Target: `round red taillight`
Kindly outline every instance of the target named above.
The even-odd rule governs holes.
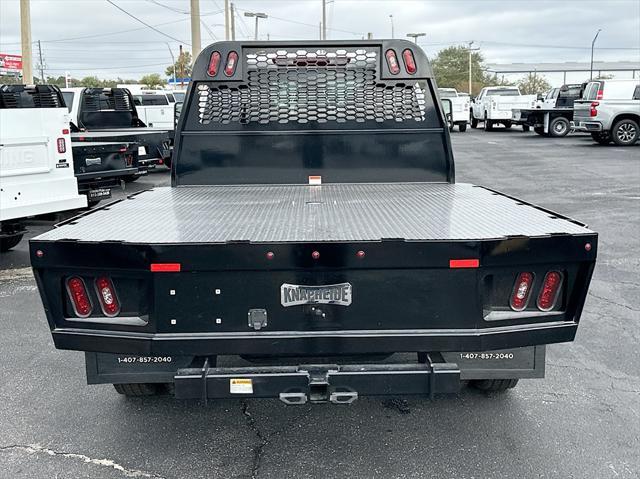
[[[320,253],[317,251],[313,251],[311,256],[312,256],[313,259],[316,260],[320,258]]]
[[[362,250],[358,250],[356,254],[357,258],[361,259],[365,257],[366,255],[366,253]]]
[[[275,256],[274,252],[270,251],[266,253],[266,257],[268,260],[272,260]]]
[[[44,252],[41,250],[36,250],[35,255],[37,256],[35,257],[42,258],[44,256]]]
[[[591,243],[587,243],[584,245],[584,249],[588,252],[591,251],[592,247]]]

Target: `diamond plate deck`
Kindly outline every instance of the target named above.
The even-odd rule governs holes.
[[[328,184],[320,186],[296,185],[207,186],[198,187],[158,188],[138,194],[106,208],[94,212],[37,237],[36,240],[75,240],[89,242],[113,241],[160,244],[177,243],[223,243],[233,241],[246,241],[258,243],[289,242],[378,241],[382,239],[427,240],[467,240],[498,239],[510,236],[524,235],[532,237],[554,234],[586,234],[592,231],[580,225],[483,188],[468,184],[396,183],[372,184]]]

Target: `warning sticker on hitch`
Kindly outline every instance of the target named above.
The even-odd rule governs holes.
[[[253,394],[252,379],[248,378],[230,378],[230,394]]]

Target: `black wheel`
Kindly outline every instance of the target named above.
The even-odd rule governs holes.
[[[471,125],[471,128],[475,129],[478,128],[478,121],[472,114],[471,117],[470,121]]]
[[[484,131],[492,131],[493,129],[493,122],[487,118],[487,114],[485,111],[484,120]]]
[[[112,384],[117,392],[128,397],[138,397],[151,396],[159,394],[161,390],[160,384],[150,383],[130,383],[126,384]]]
[[[528,125],[523,124],[522,126],[523,132],[529,132],[530,130],[530,126]]]
[[[460,123],[458,126],[460,132],[465,132],[467,128],[467,124],[465,123]]]
[[[518,379],[486,379],[484,380],[474,380],[470,381],[470,385],[475,388],[483,391],[490,392],[501,392],[515,387],[518,383]]]
[[[534,127],[534,132],[539,135],[543,136],[545,135],[544,128],[542,127]]]
[[[504,123],[505,130],[506,129],[510,129],[512,126],[512,122],[508,121]]]
[[[140,175],[130,175],[125,177],[122,179],[126,182],[124,183],[129,183],[137,181],[140,177]]]
[[[637,122],[631,119],[623,119],[617,122],[616,122],[612,129],[611,136],[614,143],[619,146],[630,146],[636,143],[640,134],[640,128]]]
[[[22,239],[24,234],[18,234],[16,235],[0,238],[0,251],[5,252],[11,249],[17,245]]]
[[[550,122],[549,129],[549,135],[552,137],[564,137],[569,133],[570,129],[570,121],[563,117],[557,117]]]
[[[611,142],[611,138],[609,134],[606,132],[592,132],[591,135],[593,140],[600,144],[601,145],[607,145]]]

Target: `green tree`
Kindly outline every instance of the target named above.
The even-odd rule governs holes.
[[[76,86],[91,87],[103,87],[103,81],[101,80],[96,76],[88,76],[83,78],[78,81],[79,85]]]
[[[468,86],[469,76],[469,51],[467,47],[463,46],[453,46],[441,50],[432,61],[432,65],[438,86],[443,87],[455,88],[459,91],[467,92],[469,88]],[[484,71],[484,58],[480,52],[475,51],[471,53],[472,85],[472,95],[477,94],[481,88],[486,84],[487,77]]]
[[[166,68],[165,73],[168,77],[173,78],[174,76],[174,66],[176,78],[181,78],[190,77],[192,72],[192,57],[190,53],[191,52],[183,51],[181,55],[178,58],[174,65],[171,65]]]
[[[166,81],[162,79],[160,75],[156,73],[152,73],[154,74],[149,74],[144,76],[140,79],[140,83],[151,89],[161,87],[165,85]]]
[[[517,84],[522,94],[538,94],[542,93],[551,89],[551,86],[547,80],[542,76],[538,75],[534,72],[535,73],[530,73],[524,78],[520,80]]]

